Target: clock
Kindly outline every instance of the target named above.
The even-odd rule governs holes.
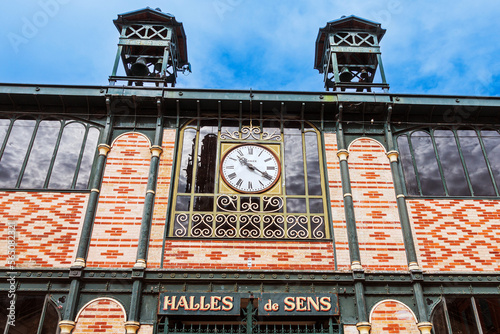
[[[232,189],[238,192],[245,193],[261,193],[270,189],[275,185],[279,178],[281,173],[281,165],[279,159],[275,153],[271,150],[262,145],[256,144],[242,144],[232,148],[223,156],[220,167],[220,173],[225,183]]]

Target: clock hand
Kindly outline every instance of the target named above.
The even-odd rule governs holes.
[[[266,178],[270,180],[272,179],[272,176],[265,171],[262,171],[256,167],[252,164],[248,162],[246,158],[242,157],[238,157],[239,161],[248,167],[249,169],[258,171],[259,172]]]

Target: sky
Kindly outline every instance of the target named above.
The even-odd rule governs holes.
[[[299,91],[324,91],[322,77],[313,65],[315,43],[319,28],[344,15],[354,15],[380,23],[388,31],[381,42],[382,59],[391,93],[485,96],[500,96],[500,0],[352,0],[348,1],[330,0],[149,0],[24,0],[12,1],[2,0],[0,6],[0,82],[11,83],[80,85],[107,85],[116,53],[119,34],[112,21],[117,15],[149,6],[174,15],[183,24],[187,36],[188,56],[193,72],[188,75],[179,74],[177,87],[185,88]]]

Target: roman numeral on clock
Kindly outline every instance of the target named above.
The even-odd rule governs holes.
[[[248,181],[248,189],[252,189],[252,182],[250,181]]]
[[[246,149],[248,149],[248,153],[249,155],[253,155],[253,147],[250,146]]]
[[[276,167],[274,166],[267,166],[267,170],[275,170]]]
[[[242,185],[243,181],[241,178],[237,181],[236,186],[239,187]]]
[[[228,177],[228,178],[232,180],[233,179],[237,176],[237,174],[233,172],[234,173],[229,174]]]

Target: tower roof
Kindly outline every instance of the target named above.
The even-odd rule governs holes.
[[[321,64],[323,53],[325,40],[329,33],[337,31],[361,31],[374,33],[377,37],[379,43],[387,30],[380,28],[382,24],[352,15],[350,16],[345,16],[338,19],[327,22],[327,24],[324,28],[320,28],[317,36],[315,52],[316,54],[315,59],[314,68],[322,71]]]
[[[180,54],[180,66],[184,65],[188,63],[187,50],[187,38],[182,23],[177,21],[172,14],[162,12],[158,9],[153,9],[149,7],[117,15],[119,17],[113,21],[119,32],[121,32],[123,25],[126,25],[134,23],[152,23],[169,26],[172,26],[177,38],[177,42]]]

